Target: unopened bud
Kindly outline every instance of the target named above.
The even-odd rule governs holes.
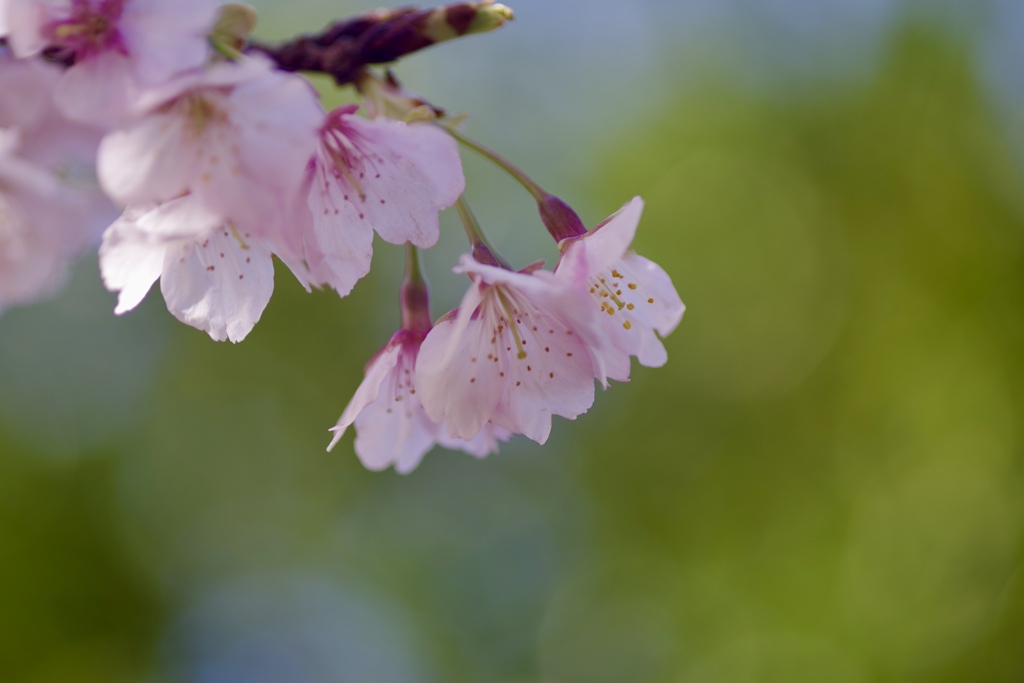
[[[454,4],[429,11],[424,18],[422,36],[434,42],[441,42],[465,35],[495,30],[514,18],[512,10],[506,6],[488,1],[486,2],[467,2]]]
[[[472,256],[474,260],[481,264],[508,269],[507,264],[502,264],[488,246],[481,242],[475,242],[472,246]]]
[[[587,231],[581,220],[575,211],[561,199],[553,195],[548,195],[538,202],[538,209],[543,223],[553,238],[558,242],[568,238],[577,237],[586,233]]]
[[[247,5],[233,3],[224,5],[219,8],[216,20],[209,39],[216,45],[222,47],[227,47],[237,52],[241,52],[257,23],[257,14],[255,10]]]
[[[467,33],[480,33],[494,30],[501,27],[506,23],[514,19],[514,14],[511,8],[501,4],[488,4],[478,8],[475,16],[468,29]]]
[[[400,290],[400,300],[402,329],[427,332],[431,327],[428,287],[426,281],[418,274],[412,278],[408,276],[403,280]]]

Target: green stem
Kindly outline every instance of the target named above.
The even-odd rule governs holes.
[[[212,49],[221,56],[230,61],[236,61],[243,56],[243,52],[226,43],[225,41],[218,38],[211,37],[208,41]]]
[[[519,182],[538,202],[543,201],[549,194],[520,169],[499,154],[466,136],[452,127],[442,124],[438,124],[460,143],[478,153],[497,165]]]
[[[511,266],[492,248],[475,217],[464,198],[460,196],[456,202],[455,206],[468,238],[472,246],[472,255],[479,262],[500,267],[511,270]]]

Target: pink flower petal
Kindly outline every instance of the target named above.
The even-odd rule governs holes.
[[[484,337],[479,324],[474,324],[471,317],[480,301],[479,289],[472,285],[465,295],[458,315],[435,325],[424,340],[420,350],[415,381],[422,404],[428,415],[434,422],[443,423],[451,436],[462,439],[473,439],[496,411],[504,383],[497,378],[497,372],[481,374],[478,382],[477,375],[488,361],[488,339]]]
[[[270,252],[252,235],[234,235],[227,229],[217,229],[201,242],[187,242],[168,249],[161,279],[161,289],[170,312],[183,322],[206,332],[215,340],[238,342],[245,338],[259,319],[272,294],[273,286],[273,265]]]
[[[475,440],[468,441],[451,437],[439,425],[432,421],[422,407],[415,383],[417,358],[423,334],[401,329],[368,365],[365,377],[334,429],[335,435],[327,450],[332,449],[351,423],[356,427],[355,451],[367,469],[380,470],[393,465],[397,472],[404,474],[414,469],[430,449],[439,442],[448,447],[464,450],[480,457],[497,450],[497,438],[507,439],[509,434],[488,425]]]
[[[424,340],[416,379],[424,406],[433,421],[443,422],[451,436],[472,440],[487,423],[544,443],[550,432],[552,414],[571,419],[586,411],[593,404],[595,368],[599,360],[586,341],[594,336],[590,330],[576,327],[580,319],[569,311],[582,311],[584,325],[593,315],[585,295],[574,288],[566,288],[549,273],[538,271],[528,274],[505,271],[464,259],[457,271],[474,273],[478,280],[467,293],[456,317],[437,324]]]
[[[132,63],[128,57],[118,52],[105,51],[96,55],[79,60],[66,71],[58,83],[55,95],[56,102],[66,116],[73,120],[107,126],[113,125],[129,116],[130,102],[138,95],[132,70]]]
[[[9,44],[12,52],[16,57],[24,58],[33,56],[41,51],[48,45],[48,41],[44,34],[44,28],[50,17],[51,8],[37,0],[7,0],[6,15],[6,26]]]
[[[499,442],[507,442],[511,437],[511,432],[488,423],[484,425],[478,434],[471,439],[461,439],[451,436],[443,425],[438,426],[438,443],[446,448],[454,450],[461,450],[479,459],[499,451]]]
[[[625,205],[586,234],[586,243],[590,256],[591,266],[595,269],[603,269],[626,253],[633,241],[637,230],[644,206],[643,200],[639,197],[635,197]]]
[[[325,143],[338,157],[332,157],[330,149],[321,152],[320,159],[347,200],[341,207],[340,221],[347,224],[372,226],[384,240],[394,244],[409,242],[424,248],[433,247],[439,237],[438,212],[452,205],[461,194],[465,183],[455,141],[442,131],[427,124],[413,124],[383,119],[366,120],[354,115],[337,116],[340,123],[336,129],[324,131]],[[339,169],[337,161],[340,157],[346,167]]]
[[[372,256],[373,231],[368,224],[344,220],[353,210],[353,205],[345,196],[342,189],[328,177],[323,166],[317,165],[308,196],[308,208],[312,231],[306,251],[312,278],[318,284],[328,284],[342,296],[347,295],[358,281],[370,271]]]
[[[212,0],[133,0],[125,3],[124,10],[119,22],[119,32],[128,54],[132,55],[134,62],[133,69],[138,83],[143,86],[161,85],[176,73],[200,66],[205,62],[209,52],[207,34],[213,25],[218,5]]]
[[[556,269],[556,276],[568,285],[581,284],[587,289],[594,309],[601,311],[598,315],[603,338],[610,343],[611,351],[606,344],[603,356],[611,378],[623,380],[629,377],[629,356],[636,356],[643,366],[659,367],[667,361],[667,352],[655,331],[664,336],[670,333],[680,321],[685,308],[665,271],[651,261],[635,254],[629,249],[643,206],[640,198],[634,198],[631,202],[596,228],[581,236],[561,242],[563,254]]]

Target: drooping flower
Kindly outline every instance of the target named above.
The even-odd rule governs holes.
[[[128,111],[132,100],[141,89],[161,85],[176,73],[203,65],[209,52],[206,36],[214,20],[217,4],[211,0],[7,0],[0,25],[6,23],[11,47],[17,57],[32,57],[48,47],[73,57],[74,63],[61,78],[56,95],[58,103],[69,117],[97,123],[108,123],[122,118]]]
[[[122,314],[137,307],[157,278],[169,311],[181,321],[206,332],[216,341],[241,341],[251,330],[260,317],[272,294],[274,272],[270,249],[257,235],[211,212],[193,196],[187,195],[156,206],[130,208],[106,230],[100,250],[101,275],[108,290],[120,292],[115,314]]]
[[[332,449],[350,425],[356,424],[355,451],[365,466],[372,470],[381,470],[393,465],[398,473],[406,473],[415,468],[426,453],[438,443],[448,448],[462,450],[480,458],[498,450],[498,440],[507,440],[511,434],[488,423],[470,439],[454,438],[444,426],[431,419],[424,410],[417,392],[416,367],[421,344],[431,328],[426,282],[420,277],[415,250],[407,246],[409,253],[409,271],[401,289],[402,327],[367,365],[364,379],[333,430],[335,435],[327,449]]]
[[[286,217],[302,181],[302,173],[316,146],[316,129],[323,114],[311,88],[302,78],[271,69],[264,60],[244,59],[181,77],[141,100],[142,117],[121,130],[108,134],[100,145],[99,174],[108,193],[129,206],[122,218],[107,230],[101,250],[101,270],[108,289],[120,292],[118,314],[134,308],[158,277],[169,310],[182,321],[207,332],[216,340],[240,341],[248,334],[266,306],[273,288],[272,252],[287,252],[292,227]]]
[[[243,225],[258,226],[275,231],[284,230],[286,212],[300,186],[306,164],[314,152],[322,112],[313,90],[303,78],[272,69],[264,59],[246,58],[239,61],[219,63],[199,72],[186,74],[145,95],[138,103],[139,119],[106,136],[100,146],[98,162],[99,179],[109,194],[124,205],[161,203],[189,193],[212,212]]]
[[[452,138],[429,123],[411,123],[383,118],[365,119],[355,114],[355,106],[345,106],[330,113],[322,127],[317,152],[307,169],[305,194],[308,200],[291,219],[300,241],[293,243],[293,255],[281,255],[297,272],[296,262],[303,261],[308,269],[306,285],[329,285],[343,296],[349,293],[356,282],[370,270],[373,231],[392,244],[410,243],[424,249],[435,245],[439,237],[439,211],[452,205],[464,189],[464,178],[456,144]]]
[[[456,314],[437,323],[423,342],[415,378],[424,408],[431,419],[444,424],[452,435],[470,439],[487,423],[544,443],[550,434],[552,414],[572,419],[589,409],[594,400],[594,378],[603,379],[601,342],[594,332],[598,316],[578,287],[570,286],[536,265],[518,273],[477,262],[465,255],[456,271],[469,274],[473,281]]]
[[[660,339],[673,331],[682,318],[685,308],[669,277],[660,266],[632,251],[630,246],[634,238],[643,208],[643,199],[636,197],[621,209],[591,230],[580,235],[564,239],[558,244],[562,254],[554,272],[557,278],[586,287],[593,305],[600,313],[601,330],[619,353],[606,354],[605,359],[611,378],[621,380],[629,379],[629,356],[636,356],[643,366],[659,367],[667,361],[667,353]]]
[[[486,424],[471,439],[459,439],[450,435],[444,426],[433,421],[424,410],[416,389],[416,371],[418,355],[425,333],[403,329],[397,332],[383,349],[368,363],[364,379],[334,428],[334,436],[327,450],[332,449],[351,424],[356,428],[355,451],[364,465],[370,470],[381,470],[393,465],[398,473],[408,473],[417,466],[425,454],[437,444],[481,457],[498,450],[498,440],[508,440],[508,432]]]

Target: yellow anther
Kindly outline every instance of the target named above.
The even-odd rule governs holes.
[[[516,319],[513,309],[504,292],[501,287],[494,287],[493,289],[497,294],[509,320],[508,326],[514,338],[517,350],[517,359],[527,358],[527,354],[519,333],[518,326],[510,320]]]
[[[244,251],[250,248],[239,233],[236,228],[232,221],[227,224],[231,233]]]
[[[346,162],[344,157],[339,150],[329,147],[332,160],[335,164],[336,168],[341,172],[348,184],[354,188],[358,194],[361,201],[365,201],[366,194],[361,185],[351,172]]]
[[[628,320],[623,323],[623,328],[627,330],[631,329],[631,322]]]
[[[206,128],[208,123],[221,121],[226,118],[224,114],[218,110],[216,106],[200,93],[194,93],[189,95],[186,102],[187,112],[192,121],[193,129],[196,134],[202,134]]]

